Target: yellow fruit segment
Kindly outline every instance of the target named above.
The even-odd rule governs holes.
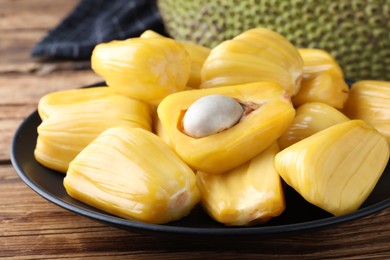
[[[367,80],[365,81],[360,81],[353,84],[350,91],[350,95],[343,110],[344,113],[351,118],[356,119],[362,119],[377,129],[380,133],[386,137],[388,142],[390,143],[390,81],[379,81]]]
[[[139,128],[115,127],[105,131],[84,149],[71,163],[64,181],[64,185],[68,194],[72,197],[85,203],[109,213],[128,219],[138,220],[143,222],[160,224],[179,219],[187,215],[200,199],[200,194],[196,184],[196,178],[194,172],[162,141],[154,134]]]
[[[156,105],[166,96],[172,93],[183,90],[187,83],[190,73],[190,59],[188,53],[182,45],[171,39],[163,37],[161,38],[132,38],[125,40],[98,44],[93,51],[91,59],[91,65],[93,70],[104,78],[108,86],[112,88],[119,93],[151,104]]]
[[[140,38],[162,38],[166,37],[152,30],[147,30],[143,32],[140,36]]]
[[[151,131],[151,113],[149,105],[140,101],[116,94],[105,86],[100,88],[82,89],[61,91],[44,96],[39,103],[39,112],[43,119],[42,123],[38,127],[38,138],[34,154],[37,161],[49,168],[65,173],[71,160],[88,144],[107,128],[120,125],[132,127],[139,127]]]
[[[65,112],[69,112],[72,108],[72,112],[89,111],[93,111],[97,109],[105,103],[113,102],[112,96],[116,94],[113,90],[104,86],[100,86],[98,87],[66,90],[53,92],[45,95],[39,100],[38,107],[38,112],[41,119],[44,120],[48,118],[51,114],[55,114]],[[110,99],[106,97],[112,97]],[[81,106],[77,106],[78,103]],[[105,105],[109,106],[108,104]]]
[[[248,162],[234,169],[219,175],[197,172],[197,181],[202,197],[202,204],[210,216],[219,222],[231,226],[248,226],[267,222],[271,218],[279,216],[285,210],[285,203],[283,189],[280,177],[274,166],[274,157],[280,151],[276,142],[261,153]]]
[[[325,103],[336,108],[341,109],[348,97],[348,92],[349,88],[344,79],[343,71],[342,70],[335,59],[326,51],[319,49],[298,49],[304,63],[303,70],[303,76],[299,92],[292,98],[293,104],[297,107],[305,103],[314,102],[320,102]]]
[[[224,86],[248,83],[259,81],[274,81],[280,83],[287,91],[289,95],[294,95],[298,92],[302,75],[303,63],[302,59],[295,47],[285,38],[280,34],[264,28],[255,28],[244,32],[232,39],[223,42],[212,49],[202,68],[202,81],[201,88],[206,88]]]
[[[275,160],[275,166],[281,177],[305,199],[309,202],[337,216],[349,213],[358,209],[367,198],[375,186],[384,170],[389,159],[389,146],[385,138],[374,129],[362,120],[352,120],[334,125],[288,147],[277,154]]]
[[[279,139],[279,143],[281,150],[293,144],[310,136],[315,133],[325,129],[336,124],[344,122],[350,120],[343,113],[333,107],[323,103],[314,102],[310,103],[306,103],[296,109],[296,114],[294,120],[286,131]]]
[[[210,53],[211,49],[200,45],[188,42],[180,42],[188,53],[191,61],[191,67],[189,79],[186,85],[193,88],[198,88],[201,83],[201,71],[204,62]],[[139,36],[143,38],[165,37],[151,30],[147,30]]]
[[[185,42],[181,42],[187,51],[190,57],[191,61],[191,70],[189,79],[187,85],[190,87],[195,88],[199,88],[199,87],[201,83],[201,72],[203,65],[209,54],[211,50],[211,49],[193,43]]]
[[[254,83],[232,86],[204,89],[199,89],[175,93],[165,98],[160,104],[158,108],[158,116],[161,121],[162,126],[170,141],[170,144],[183,160],[195,169],[212,174],[222,173],[238,166],[254,157],[279,138],[292,121],[295,114],[295,111],[284,89],[278,83],[272,82],[258,82]],[[182,124],[182,118],[189,107],[200,98],[212,94],[218,94],[230,97],[245,105],[248,108],[253,107],[253,111],[249,111],[237,124],[232,127],[221,132],[210,135],[200,138],[191,137],[183,133]]]
[[[169,137],[166,132],[162,125],[162,124],[159,118],[157,116],[154,120],[154,133],[166,143],[170,145],[171,145],[171,143]]]

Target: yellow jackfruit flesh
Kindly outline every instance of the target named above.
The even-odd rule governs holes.
[[[330,127],[292,145],[278,153],[275,158],[275,167],[285,182],[296,190],[307,201],[337,216],[357,210],[369,195],[375,186],[384,170],[389,159],[389,146],[385,138],[369,125],[361,120],[351,120]]]
[[[187,85],[193,88],[198,88],[201,84],[201,71],[204,63],[208,56],[211,51],[211,49],[193,43],[185,42],[181,42],[187,51],[190,57],[191,61],[191,71],[189,79]]]
[[[91,65],[93,70],[104,78],[108,86],[112,88],[119,93],[151,104],[156,105],[166,96],[172,93],[183,90],[186,86],[190,73],[190,59],[188,54],[184,47],[179,43],[171,39],[163,37],[159,38],[132,38],[125,40],[119,40],[98,44],[93,51],[91,59]]]
[[[217,221],[230,226],[249,226],[266,222],[272,218],[280,215],[285,210],[285,202],[282,184],[280,177],[274,166],[274,157],[280,151],[276,142],[261,153],[246,163],[234,169],[219,175],[197,172],[197,180],[198,186],[201,192],[201,201],[208,214]]]
[[[171,145],[172,144],[166,131],[163,127],[161,121],[157,116],[154,120],[154,127],[153,132],[158,136],[166,143],[169,145]]]
[[[86,147],[71,163],[64,179],[64,185],[68,194],[75,199],[114,215],[128,219],[137,220],[148,223],[160,224],[179,219],[187,215],[200,199],[200,194],[196,184],[196,178],[194,173],[167,145],[151,132],[139,128],[115,127],[105,131]]]
[[[190,75],[187,84],[187,86],[194,88],[198,88],[201,83],[201,71],[204,62],[210,53],[211,49],[200,45],[188,42],[182,42],[178,41],[181,43],[188,53],[191,61],[190,71]],[[139,36],[143,38],[165,37],[151,30],[147,30]]]
[[[140,38],[162,38],[166,37],[152,30],[147,30],[143,32],[140,36]]]
[[[39,100],[38,107],[38,112],[41,119],[44,120],[48,118],[51,114],[55,114],[65,112],[95,111],[103,106],[103,103],[107,103],[114,102],[113,98],[115,94],[113,90],[104,86],[97,87],[80,89],[75,89],[60,91],[53,92],[45,95]],[[79,104],[80,106],[75,105]]]
[[[280,137],[292,121],[295,114],[295,110],[281,85],[275,82],[257,82],[246,84],[204,89],[198,89],[174,93],[165,98],[158,107],[157,112],[164,132],[168,137],[169,143],[184,161],[195,169],[212,174],[222,173],[232,169],[249,160],[265,149]],[[199,138],[192,137],[184,133],[182,120],[185,113],[193,103],[204,96],[217,94],[232,98],[248,108],[253,107],[237,124],[230,128],[214,134]]]
[[[278,140],[281,150],[293,144],[310,136],[315,133],[325,129],[333,125],[344,122],[350,119],[341,112],[333,107],[323,103],[314,102],[312,103],[306,103],[297,108],[295,117],[293,121],[289,127]]]
[[[224,41],[212,49],[203,66],[201,74],[202,80],[201,88],[206,88],[222,86],[242,84],[260,81],[274,81],[280,83],[290,96],[295,95],[299,90],[303,67],[303,62],[301,57],[295,47],[285,38],[280,34],[264,28],[256,28],[243,32],[231,40]]]
[[[298,93],[292,99],[294,106],[297,107],[305,103],[312,102],[320,102],[325,103],[338,109],[342,108],[348,97],[348,86],[344,79],[343,71],[332,56],[326,51],[318,49],[298,49],[304,63],[303,72],[303,77],[301,83],[301,87]]]
[[[105,87],[97,88],[69,90],[49,94],[43,97],[38,105],[39,109],[39,114],[42,115],[43,121],[38,127],[38,136],[34,154],[37,161],[49,168],[65,173],[71,160],[88,144],[106,129],[115,126],[121,126],[138,127],[150,131],[151,129],[151,113],[149,105],[140,101],[116,94],[112,90]]]
[[[380,133],[386,137],[388,142],[390,143],[390,81],[371,81],[367,80],[365,81],[359,81],[353,84],[350,91],[350,95],[343,109],[343,112],[352,119],[362,119],[377,129]]]

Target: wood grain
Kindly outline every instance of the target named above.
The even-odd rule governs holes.
[[[0,0],[0,15],[2,19],[0,19],[0,30],[8,30],[12,31],[19,30],[38,30],[38,29],[46,31],[59,23],[73,8],[78,2],[78,0],[68,0],[61,3],[57,1],[47,0],[32,1],[26,0]]]
[[[44,0],[0,0],[0,89],[0,259],[137,259],[202,259],[206,258],[221,259],[336,259],[390,259],[390,208],[363,218],[330,227],[303,233],[297,233],[275,236],[240,238],[168,237],[155,234],[145,234],[118,229],[75,214],[61,208],[45,200],[29,188],[19,177],[10,163],[10,155],[9,151],[11,139],[16,129],[26,116],[35,110],[40,97],[47,93],[58,90],[74,88],[102,80],[90,70],[88,62],[46,61],[31,59],[29,55],[32,46],[65,16],[78,1],[74,0],[60,1]]]
[[[272,256],[280,259],[300,256],[303,260],[321,256],[334,257],[348,259],[381,258],[390,254],[388,238],[390,234],[390,208],[370,216],[333,227],[316,230],[306,233],[285,235],[273,237],[255,237],[243,239],[227,238],[185,237],[175,238],[156,236],[149,234],[140,234],[111,227],[71,213],[46,201],[27,187],[19,178],[10,165],[1,165],[0,192],[1,199],[0,210],[0,258],[22,255],[38,259],[44,257],[66,258],[83,257],[101,257],[117,255],[119,257],[134,255],[147,257],[169,255],[176,258],[187,257],[193,258],[200,257],[202,252],[210,256],[232,256],[239,252],[241,256]]]
[[[80,87],[102,81],[101,77],[97,75],[91,70],[89,61],[80,61],[76,62],[66,61],[42,61],[38,59],[31,59],[30,54],[31,48],[75,6],[79,2],[74,0],[61,2],[46,0],[33,1],[23,0],[0,0],[0,32],[1,36],[0,47],[0,89],[0,162],[9,162],[10,145],[13,134],[25,117],[35,110],[39,100],[43,95],[55,91]]]

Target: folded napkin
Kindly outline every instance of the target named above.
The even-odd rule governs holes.
[[[104,0],[81,0],[72,12],[56,27],[52,30],[32,49],[31,54],[34,57],[58,58],[73,59],[89,59],[93,49],[96,44],[117,39],[124,39],[132,37],[138,37],[144,30],[151,29],[161,34],[166,35],[161,17],[158,10],[155,0],[114,0],[110,1]]]

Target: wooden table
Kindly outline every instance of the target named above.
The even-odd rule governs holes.
[[[218,258],[224,258],[305,259],[328,259],[332,258],[355,259],[390,259],[390,208],[360,219],[330,227],[299,234],[290,234],[271,237],[259,237],[244,241],[228,238],[217,240],[202,238],[194,240],[191,238],[179,239],[134,233],[105,225],[67,211],[47,201],[35,193],[19,178],[10,162],[10,143],[15,130],[25,117],[35,110],[40,97],[47,93],[58,90],[69,89],[97,82],[102,79],[93,73],[88,62],[40,61],[29,58],[29,53],[32,47],[49,29],[54,27],[76,4],[76,0],[59,1],[45,0],[0,0],[0,259],[63,259],[67,258],[114,259],[130,258],[145,259],[173,258],[177,259]]]

